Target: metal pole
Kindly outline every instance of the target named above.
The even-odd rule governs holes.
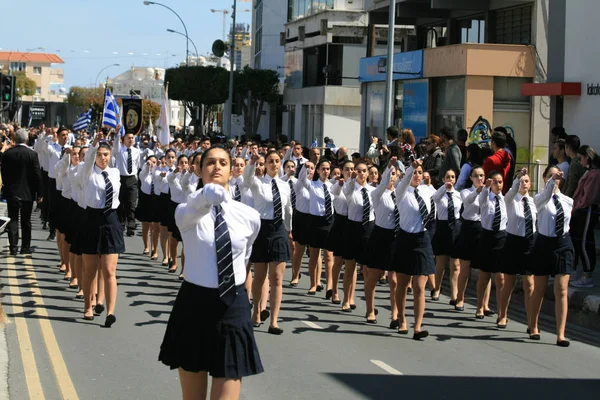
[[[232,138],[232,116],[233,92],[234,74],[235,52],[235,40],[236,18],[236,12],[237,0],[234,0],[233,5],[232,20],[231,39],[230,62],[229,92],[229,95],[225,110],[224,129],[224,134]]]
[[[389,10],[388,33],[388,39],[386,81],[385,108],[385,129],[394,123],[393,116],[394,101],[393,86],[394,51],[394,42],[395,34],[394,36],[395,20],[395,0],[390,0]]]

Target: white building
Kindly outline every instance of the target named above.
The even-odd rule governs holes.
[[[164,93],[164,85],[165,69],[152,67],[138,67],[132,66],[131,68],[115,77],[108,80],[108,85],[112,90],[113,95],[117,97],[123,97],[130,96],[131,90],[143,99],[151,100],[160,105],[162,101]],[[170,100],[171,118],[171,124],[177,126],[183,126],[183,108],[178,101]],[[188,121],[190,120],[188,113]]]
[[[282,132],[290,139],[300,140],[304,145],[309,145],[316,139],[320,144],[325,136],[332,138],[338,146],[345,146],[352,150],[360,149],[361,103],[360,85],[358,80],[360,59],[366,56],[366,50],[368,15],[364,10],[364,0],[288,0],[288,21],[281,36],[285,51],[285,78],[283,104]]]
[[[252,21],[252,44],[251,55],[252,53],[251,67],[258,69],[269,69],[275,71],[279,74],[281,85],[280,93],[283,94],[284,69],[284,47],[281,47],[280,36],[287,21],[288,6],[286,1],[278,0],[254,0]],[[274,138],[277,134],[282,132],[281,127],[281,113],[278,114],[276,105],[266,105],[261,118],[257,132],[264,138]]]

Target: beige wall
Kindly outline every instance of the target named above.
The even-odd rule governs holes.
[[[34,81],[37,87],[41,87],[41,93],[35,96],[45,101],[53,101],[62,102],[64,98],[50,93],[50,84],[60,84],[64,83],[64,71],[61,69],[56,69],[52,68],[50,63],[35,63],[27,62],[25,72],[27,77]],[[0,61],[0,65],[4,65],[4,72],[8,72],[8,68],[10,65],[10,61]],[[41,67],[42,69],[41,74],[34,74],[34,67]],[[33,96],[24,96],[21,100],[28,101],[32,101]]]
[[[489,119],[493,114],[493,97],[494,81],[493,77],[483,76],[467,76],[465,80],[465,129],[469,131],[480,115],[489,120],[493,127],[495,123]]]

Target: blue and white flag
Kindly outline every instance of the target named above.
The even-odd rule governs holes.
[[[102,126],[105,126],[117,129],[116,127],[119,122],[119,108],[117,103],[115,99],[110,90],[106,89],[105,94],[104,108],[103,111]]]
[[[75,123],[73,127],[73,131],[76,132],[89,128],[88,127],[91,122],[92,116],[92,108],[90,107],[88,111],[81,114]]]
[[[318,147],[318,142],[316,138],[311,145],[311,148],[315,148]]]

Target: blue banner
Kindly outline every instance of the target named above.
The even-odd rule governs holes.
[[[423,77],[423,50],[415,50],[417,51],[403,52],[394,54],[394,80],[400,80],[417,79]],[[372,82],[385,81],[386,77],[386,71],[387,55],[370,57],[360,59],[359,82]]]
[[[422,138],[427,137],[428,107],[429,93],[428,80],[421,80],[417,81],[404,81],[403,91],[402,128],[408,128],[412,130],[417,142]]]

